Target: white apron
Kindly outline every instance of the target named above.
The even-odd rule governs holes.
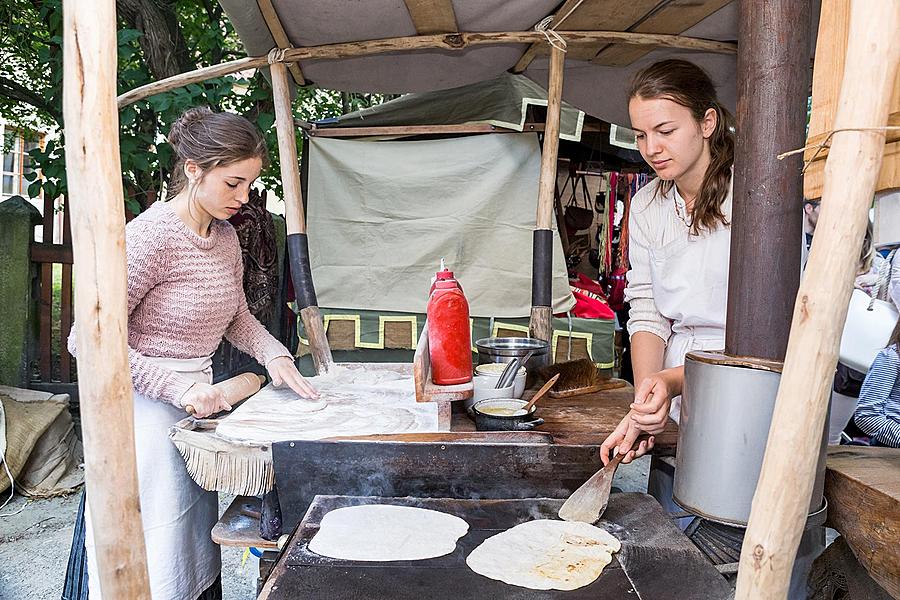
[[[211,530],[218,517],[217,493],[203,490],[189,476],[183,459],[168,436],[169,427],[187,416],[185,411],[170,404],[134,393],[134,428],[141,511],[152,600],[196,600],[215,580],[221,572],[220,547],[211,540]],[[210,383],[212,377],[211,358],[177,359],[148,358],[153,362],[200,382]],[[85,517],[90,600],[101,600],[95,550],[90,518],[90,499],[88,495]]]
[[[672,334],[667,342],[664,358],[664,368],[683,366],[686,353],[697,350],[724,350],[730,242],[730,228],[720,227],[715,232],[679,238],[664,246],[650,249],[650,268],[654,302],[660,314],[672,321]],[[677,423],[680,419],[681,396],[673,398],[669,415]]]

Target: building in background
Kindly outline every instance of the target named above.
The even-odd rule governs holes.
[[[2,140],[2,177],[0,181],[0,202],[17,195],[29,200],[43,215],[45,210],[43,195],[31,197],[27,191],[31,183],[25,175],[33,171],[32,162],[29,152],[36,148],[43,148],[47,138],[47,133],[24,130],[12,126],[0,117],[0,140]],[[63,225],[63,215],[59,210],[61,199],[57,199],[53,207],[55,223],[53,229],[56,239],[46,241],[60,244]],[[43,241],[42,226],[37,226],[35,234],[36,241]]]

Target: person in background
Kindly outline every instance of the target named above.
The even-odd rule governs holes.
[[[867,374],[861,388],[858,405],[854,415],[854,421],[861,430],[872,437],[875,445],[900,448],[900,320],[894,328],[887,346],[879,352]]]
[[[807,254],[810,248],[817,223],[820,209],[820,199],[804,199],[803,204],[803,209],[804,213],[803,220],[803,227],[805,247]]]
[[[831,400],[828,441],[829,445],[838,445],[841,441],[841,433],[850,426],[851,434],[854,428],[851,423],[852,416],[856,408],[865,373],[856,370],[838,361],[835,373]],[[873,229],[870,221],[867,227],[860,255],[859,264],[854,286],[869,295],[877,277],[877,269],[874,260],[877,255],[874,250],[873,241]],[[852,439],[853,435],[848,435]]]

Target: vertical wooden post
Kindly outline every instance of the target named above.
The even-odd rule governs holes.
[[[830,152],[826,164],[822,207],[805,274],[796,300],[785,362],[764,460],[743,545],[735,599],[740,600],[784,599],[787,595],[793,562],[805,524],[839,344],[873,194],[884,153],[885,133],[874,131],[839,131],[843,128],[878,128],[887,125],[889,102],[900,62],[900,2],[868,2],[852,1],[847,55]]]
[[[550,341],[552,336],[552,253],[553,249],[552,220],[556,183],[561,105],[565,56],[565,50],[551,46],[548,93],[548,104],[542,151],[536,226],[534,234],[533,253],[532,305],[529,332],[532,337]]]
[[[311,272],[296,144],[295,129],[292,112],[287,68],[283,63],[277,62],[270,65],[276,118],[276,125],[279,148],[279,159],[284,195],[287,238],[292,279],[301,317],[308,337],[313,360],[317,372],[321,374],[328,371],[333,361],[322,319],[317,303]]]
[[[72,225],[73,254],[78,273],[75,279],[79,378],[87,489],[98,562],[100,587],[107,598],[150,599],[150,594],[140,510],[134,444],[132,391],[127,344],[127,302],[124,233],[125,220],[118,137],[118,117],[116,105],[116,17],[114,0],[66,0],[64,6],[64,86],[63,109],[66,137],[66,166]]]
[[[783,360],[791,318],[791,311],[799,283],[802,234],[802,159],[799,155],[783,161],[776,160],[778,153],[804,146],[807,98],[809,92],[810,0],[773,0],[766,2],[741,2],[737,70],[738,92],[731,249],[725,351],[731,355]]]

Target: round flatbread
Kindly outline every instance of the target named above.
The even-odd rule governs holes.
[[[521,524],[487,539],[467,557],[466,563],[474,571],[484,576],[510,584],[537,590],[572,590],[588,585],[597,579],[605,566],[611,562],[613,553],[622,547],[617,539],[604,530],[585,523],[554,520],[536,520]]]
[[[338,559],[358,561],[392,561],[429,559],[449,554],[455,550],[458,539],[468,532],[468,523],[455,516],[431,510],[405,506],[385,505],[361,505],[333,510],[325,515],[317,532],[309,544],[309,550],[320,555]]]

